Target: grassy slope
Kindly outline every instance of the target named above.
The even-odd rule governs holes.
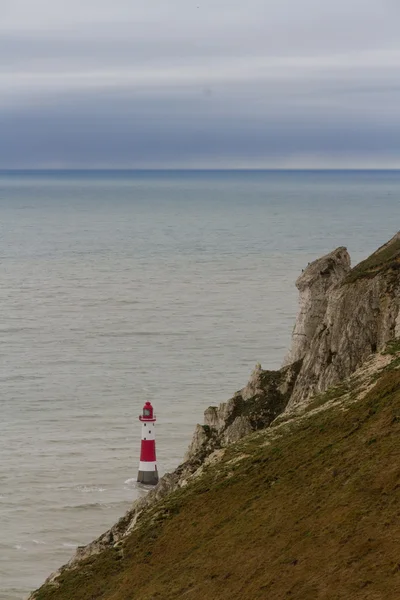
[[[400,269],[400,237],[396,237],[380,248],[369,257],[354,267],[350,272],[346,279],[346,283],[350,283],[362,278],[369,278],[374,277],[377,273],[391,269]]]
[[[119,548],[109,550],[82,563],[79,570],[62,575],[60,589],[44,586],[37,596],[38,600],[169,600],[180,598],[194,600],[320,599],[389,600],[400,597],[400,372],[390,368],[384,371],[374,387],[363,400],[352,404],[345,411],[338,405],[253,435],[228,448],[221,463],[208,467],[203,475],[150,510],[139,529],[133,532]]]

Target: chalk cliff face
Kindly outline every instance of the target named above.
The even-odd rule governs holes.
[[[279,415],[309,401],[317,393],[322,392],[351,375],[370,355],[382,349],[390,340],[400,336],[400,231],[390,241],[353,269],[350,268],[350,257],[345,247],[341,247],[309,264],[302,273],[296,283],[300,293],[299,302],[300,306],[292,337],[292,344],[282,369],[278,371],[265,371],[258,364],[247,386],[226,403],[206,409],[203,427],[198,424],[185,460],[200,462],[215,449],[236,441],[254,430],[266,427]]]
[[[295,283],[299,291],[299,310],[292,336],[292,344],[282,369],[278,371],[266,371],[257,365],[247,386],[237,393],[227,402],[217,407],[210,407],[205,411],[204,424],[197,426],[185,460],[198,465],[216,449],[237,441],[252,431],[268,427],[277,416],[307,402],[316,394],[324,391],[348,377],[372,354],[382,349],[390,340],[400,336],[400,231],[390,241],[353,269],[350,268],[350,257],[345,247],[341,247],[309,264]]]
[[[300,291],[300,312],[294,329],[292,347],[289,356],[295,358],[302,358],[303,362],[288,405],[289,409],[302,402],[306,402],[313,394],[321,392],[352,374],[370,354],[382,349],[388,341],[400,335],[400,232],[370,257],[349,271],[347,251],[341,248],[310,265],[299,279],[298,284]],[[323,279],[327,276],[321,268],[327,259],[333,262],[330,272],[336,274],[330,277],[331,285],[327,285],[325,299],[321,297],[323,293]],[[298,332],[304,333],[299,342]]]
[[[309,264],[296,281],[296,286],[299,291],[299,310],[292,336],[292,344],[289,352],[283,364],[287,365],[304,358],[309,349],[314,336],[324,317],[326,312],[331,288],[342,282],[350,270],[350,257],[345,247],[341,247]]]

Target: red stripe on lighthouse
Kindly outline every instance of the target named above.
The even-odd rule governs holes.
[[[140,461],[147,462],[154,462],[156,461],[156,457],[155,440],[141,440],[141,448]]]

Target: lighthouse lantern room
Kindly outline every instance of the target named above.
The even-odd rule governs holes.
[[[138,416],[142,424],[141,451],[138,475],[137,480],[138,482],[149,485],[156,485],[159,481],[156,462],[155,433],[155,426],[156,418],[154,414],[154,410],[150,402],[147,401],[144,405],[142,415]]]

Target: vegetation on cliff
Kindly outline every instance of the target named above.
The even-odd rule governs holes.
[[[400,443],[400,362],[397,344],[392,343],[384,355],[376,355],[344,385],[330,390],[314,399],[314,403],[276,421],[267,429],[256,432],[223,449],[216,450],[209,460],[178,489],[145,508],[135,528],[123,539],[65,571],[52,583],[45,584],[35,595],[36,600],[169,600],[184,598],[199,600],[315,599],[389,600],[400,597]]]
[[[387,243],[382,246],[368,258],[357,265],[351,270],[346,279],[346,283],[350,283],[362,278],[373,278],[378,274],[389,270],[400,271],[400,231]]]

